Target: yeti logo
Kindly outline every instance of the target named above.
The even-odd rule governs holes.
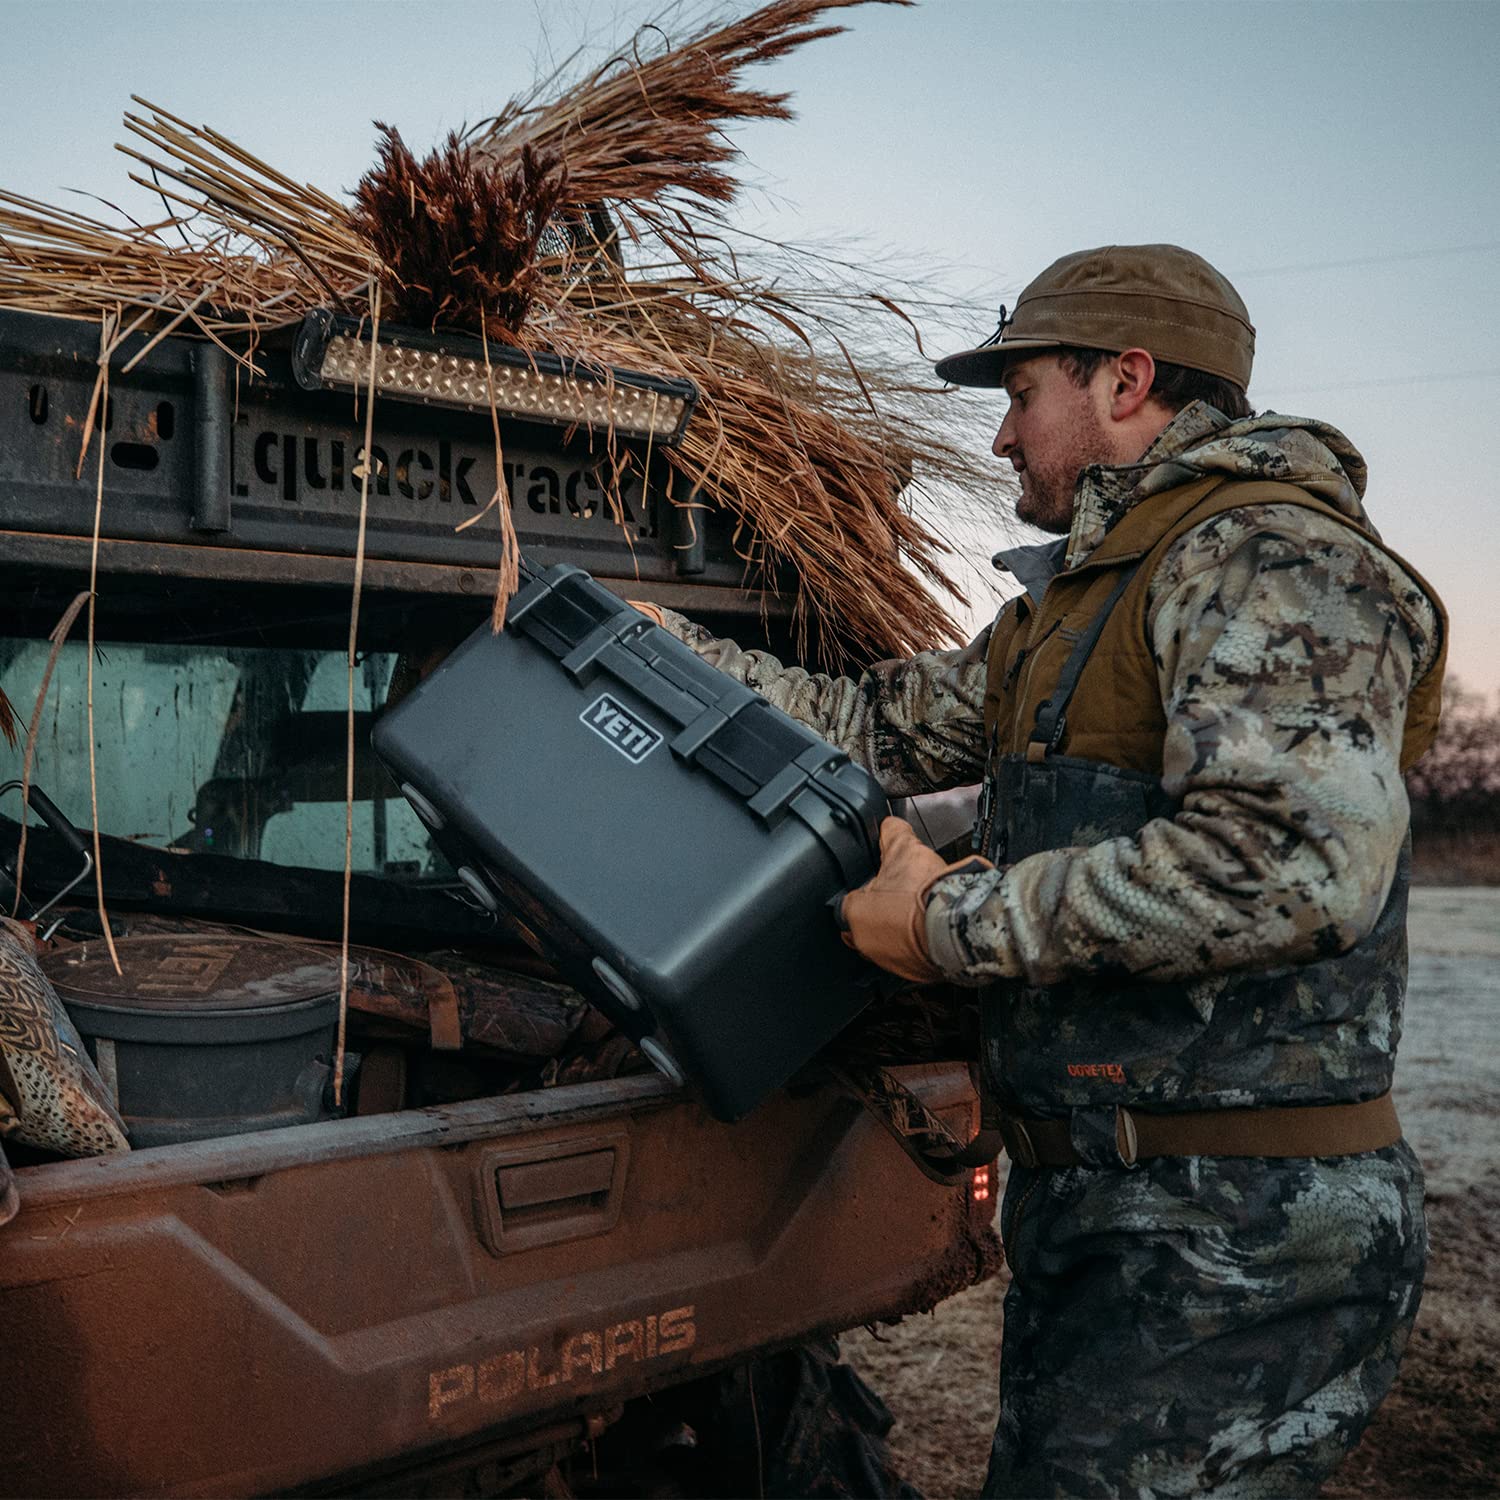
[[[633,763],[638,765],[661,742],[662,736],[654,729],[629,713],[618,701],[606,693],[593,702],[580,716],[582,722]]]

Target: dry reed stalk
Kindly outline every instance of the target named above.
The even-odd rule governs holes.
[[[376,363],[371,358],[366,391],[365,433],[360,468],[360,502],[347,648],[346,791],[346,820],[343,868],[337,1038],[334,1065],[334,1104],[340,1107],[346,1047],[348,999],[350,982],[349,959],[352,877],[352,847],[356,749],[354,684],[358,627],[363,585],[370,474],[372,470]],[[372,305],[372,342],[378,341],[381,317],[381,287],[376,283]]]
[[[93,853],[97,909],[106,946],[116,975],[122,972],[105,904],[102,867],[102,846],[98,805],[94,692],[98,563],[101,535],[106,443],[101,438],[98,454],[96,493],[92,532],[87,617],[86,716]],[[118,311],[102,316],[99,362],[102,409],[108,410],[110,356],[113,349],[112,335],[119,325],[121,315]]]
[[[494,444],[496,489],[492,502],[496,505],[501,525],[501,556],[491,623],[493,631],[498,634],[503,628],[508,604],[519,586],[520,558],[519,540],[516,533],[506,490],[503,447],[493,369],[490,358],[487,332],[482,339],[486,374],[486,388],[489,402]],[[481,309],[480,321],[482,329],[489,321]]]
[[[71,602],[49,635],[51,648],[43,672],[29,723],[23,758],[21,781],[22,810],[14,882],[15,893],[11,915],[18,915],[21,900],[28,831],[26,818],[35,752],[42,714],[53,674],[63,646],[78,616],[91,598],[90,591],[80,591]]]

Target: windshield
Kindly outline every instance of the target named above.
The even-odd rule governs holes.
[[[226,855],[306,868],[342,869],[345,839],[347,662],[344,650],[108,641],[96,646],[93,697],[100,832],[149,846]],[[443,874],[449,869],[368,746],[374,711],[385,705],[398,653],[380,650],[359,657],[355,670],[356,752],[352,865],[357,872],[410,877]],[[59,652],[38,734],[32,779],[81,830],[92,823],[87,735],[87,646],[71,640]],[[51,648],[44,639],[0,643],[0,680],[23,725],[29,720]],[[24,734],[5,778],[21,776]]]

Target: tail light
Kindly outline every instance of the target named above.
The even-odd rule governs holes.
[[[986,1164],[975,1168],[972,1175],[970,1192],[972,1202],[983,1203],[992,1200],[994,1188],[994,1164]]]

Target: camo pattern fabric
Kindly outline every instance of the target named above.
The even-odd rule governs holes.
[[[969,983],[1022,975],[1035,985],[1107,967],[1160,978],[1308,960],[1370,925],[1386,899],[1409,809],[1398,766],[1407,694],[1441,646],[1436,611],[1416,582],[1356,529],[1302,507],[1267,506],[1226,512],[1178,539],[1151,582],[1148,622],[1168,724],[1165,785],[1183,809],[1171,822],[1153,822],[1135,838],[1050,852],[1006,870],[950,878],[937,887],[927,923],[933,958],[951,979]],[[667,627],[710,660],[869,767],[892,796],[975,783],[984,773],[982,716],[987,632],[963,649],[879,664],[856,680],[809,673],[723,640],[668,612]],[[1167,426],[1139,465],[1087,469],[1080,478],[1068,562],[1079,563],[1124,513],[1149,495],[1212,473],[1297,483],[1368,529],[1361,506],[1365,464],[1347,439],[1325,424],[1271,414],[1232,423],[1204,403],[1192,403]]]
[[[1337,428],[1310,419],[1286,417],[1272,412],[1233,421],[1201,402],[1193,402],[1174,417],[1138,463],[1113,467],[1091,466],[1084,471],[1076,497],[1064,566],[1077,566],[1097,547],[1113,524],[1142,499],[1216,473],[1229,478],[1283,482],[1297,485],[1369,529],[1362,502],[1368,471],[1362,455]]]
[[[1356,1157],[1282,1162],[1213,1158],[1154,1159],[1133,1170],[1012,1168],[1000,1220],[1014,1281],[1006,1297],[1001,1364],[1001,1411],[984,1496],[1311,1497],[1353,1446],[1392,1383],[1420,1301],[1426,1246],[1421,1169],[1405,1143]]]
[[[744,649],[669,610],[662,610],[665,627],[705,659],[841,749],[876,777],[889,797],[904,796],[976,784],[985,768],[984,698],[989,628],[962,650],[931,651],[875,665],[857,679],[835,677],[786,666],[768,651]]]
[[[0,917],[0,1134],[67,1156],[87,1156],[129,1149],[124,1125],[57,994],[37,964],[32,936],[26,926]]]
[[[1002,980],[982,993],[982,1060],[990,1093],[1012,1113],[1049,1116],[1099,1108],[1128,1103],[1169,1111],[1359,1101],[1388,1091],[1400,1035],[1406,971],[1407,844],[1402,841],[1389,896],[1371,931],[1346,952],[1304,963],[1229,973],[1206,973],[1171,984],[1106,973],[1071,977],[1041,988],[1020,980]],[[1025,869],[1033,851],[1106,842],[1133,835],[1153,819],[1171,818],[1172,802],[1153,777],[1063,756],[1035,763],[1007,754],[998,766],[999,812],[995,835]]]

